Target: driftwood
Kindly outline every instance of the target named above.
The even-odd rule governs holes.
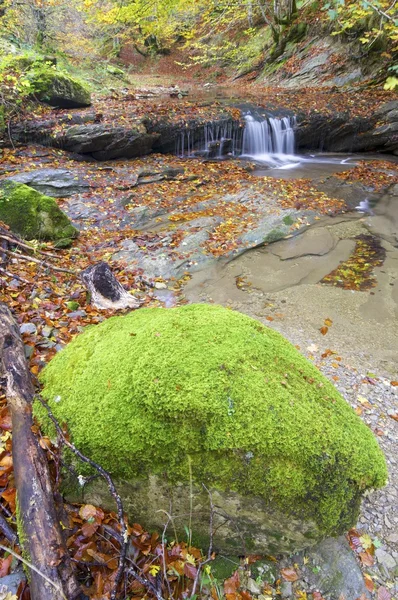
[[[113,309],[136,308],[140,305],[139,301],[126,291],[114,276],[108,264],[103,261],[89,267],[80,273],[81,278],[91,295],[91,302],[96,308],[103,309]]]
[[[35,570],[31,570],[31,582],[30,587],[32,600],[76,600],[84,597],[72,571],[72,566],[61,530],[55,507],[48,466],[45,454],[32,431],[32,403],[35,393],[25,356],[19,329],[10,311],[4,304],[0,304],[0,350],[2,378],[6,381],[6,394],[12,417],[13,437],[13,456],[15,483],[17,491],[18,511],[20,527],[19,536],[21,544]]]

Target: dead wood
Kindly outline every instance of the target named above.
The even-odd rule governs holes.
[[[17,325],[6,305],[0,303],[0,365],[2,378],[6,381],[6,394],[12,417],[13,437],[13,458],[15,483],[17,491],[18,512],[20,527],[19,535],[23,550],[36,570],[31,569],[31,582],[30,587],[32,600],[76,600],[83,597],[79,586],[73,573],[72,566],[56,513],[49,471],[45,453],[32,431],[32,402],[35,394],[29,369],[24,354],[24,348]]]
[[[91,266],[80,273],[81,278],[91,295],[91,302],[96,308],[103,309],[113,309],[136,308],[140,305],[139,301],[126,291],[114,276],[108,264],[104,262],[100,262]]]

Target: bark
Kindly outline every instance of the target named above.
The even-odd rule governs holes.
[[[32,569],[30,575],[30,587],[32,600],[59,600],[63,598],[70,600],[76,600],[83,597],[79,586],[73,574],[72,567],[55,508],[49,471],[46,456],[32,431],[32,402],[35,394],[29,369],[24,354],[24,348],[17,325],[6,305],[0,303],[0,365],[2,378],[6,381],[6,394],[12,417],[13,435],[13,458],[15,483],[17,491],[20,542],[29,562],[40,571],[41,575]]]
[[[140,305],[139,301],[126,291],[114,276],[108,264],[104,262],[100,262],[88,268],[81,272],[80,276],[90,293],[92,303],[96,308],[103,309],[113,309],[136,308]]]

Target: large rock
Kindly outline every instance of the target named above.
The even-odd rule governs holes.
[[[20,173],[9,178],[10,180],[28,185],[43,194],[52,197],[67,197],[85,191],[89,188],[89,184],[85,181],[78,177],[71,171],[64,169],[52,169],[48,168],[35,170],[24,173]]]
[[[59,422],[67,422],[73,440],[82,451],[111,471],[117,481],[128,512],[148,527],[163,527],[166,511],[171,513],[178,532],[191,523],[196,542],[205,547],[209,529],[209,496],[203,485],[210,491],[214,509],[215,547],[226,552],[241,553],[244,549],[259,553],[289,552],[309,546],[326,535],[341,533],[356,522],[361,495],[367,489],[384,485],[386,478],[385,460],[373,435],[327,379],[277,332],[244,315],[213,305],[192,305],[171,309],[142,309],[122,317],[111,318],[78,337],[51,361],[43,373],[44,394]],[[96,482],[86,488],[85,500],[111,505],[111,500]],[[35,410],[47,432],[51,430],[40,404]]]
[[[151,153],[154,142],[159,138],[156,134],[148,134],[143,126],[137,125],[137,127],[127,128],[103,124],[83,124],[73,126],[67,129],[53,140],[53,144],[61,147],[66,150],[80,154],[89,154],[97,160],[109,160],[122,157],[127,158],[131,158]]]
[[[18,73],[22,73],[30,85],[30,89],[35,98],[40,100],[52,106],[63,108],[73,108],[86,107],[91,105],[91,100],[90,93],[84,84],[76,79],[66,72],[57,68],[55,58],[28,54],[13,56],[7,57],[3,63],[2,68],[4,73],[16,71]]]
[[[43,195],[31,188],[23,184],[8,180],[0,183],[0,219],[9,226],[11,230],[26,239],[52,240],[56,242],[58,246],[70,245],[72,239],[76,237],[78,233],[65,214],[58,206],[54,199]]]

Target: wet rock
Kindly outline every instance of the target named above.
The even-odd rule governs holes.
[[[272,244],[271,252],[284,260],[312,255],[322,256],[329,253],[336,245],[337,241],[330,231],[326,228],[313,228],[305,232],[301,235],[291,239],[287,244],[285,242]]]
[[[320,589],[326,597],[333,599],[343,597],[349,599],[355,599],[362,596],[370,598],[366,588],[361,570],[351,550],[345,537],[343,536],[336,538],[330,538],[323,541],[308,552],[309,564],[306,571],[306,575],[312,588]]]
[[[89,184],[85,181],[76,176],[73,172],[65,169],[40,169],[18,174],[9,178],[10,180],[28,185],[43,194],[53,197],[67,197],[85,191],[89,188]]]

